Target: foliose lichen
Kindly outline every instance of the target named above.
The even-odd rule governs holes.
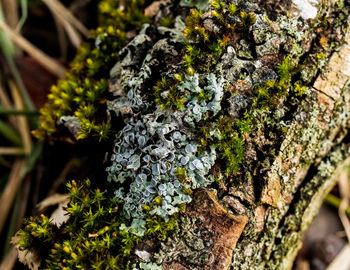
[[[179,85],[177,91],[188,92],[183,111],[175,111],[165,110],[159,107],[152,113],[142,115],[138,117],[132,117],[126,126],[117,134],[114,153],[111,157],[112,165],[107,168],[108,176],[108,181],[113,181],[121,184],[120,188],[115,191],[116,198],[124,203],[123,209],[128,217],[133,218],[132,230],[141,236],[145,230],[143,226],[146,215],[143,205],[148,205],[157,200],[155,204],[150,208],[148,213],[157,215],[166,219],[178,211],[178,206],[192,201],[187,190],[206,186],[214,181],[213,176],[207,176],[210,168],[214,165],[216,154],[214,146],[198,154],[198,144],[188,128],[184,133],[184,125],[194,128],[198,122],[202,120],[204,114],[216,115],[220,110],[220,102],[223,96],[223,79],[217,79],[214,74],[210,74],[207,79],[207,85],[203,87],[206,94],[210,97],[208,101],[199,101],[199,95],[202,91],[199,82],[199,74],[194,74],[193,76],[187,75]],[[126,97],[130,100],[124,104],[130,105],[136,97],[130,89]],[[186,178],[177,177],[178,168],[185,170]],[[122,185],[127,183],[127,189]],[[122,110],[123,106],[117,109]]]

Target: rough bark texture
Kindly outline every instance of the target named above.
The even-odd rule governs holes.
[[[184,213],[180,214],[182,220],[177,231],[156,251],[145,250],[151,252],[151,260],[163,265],[163,269],[291,269],[293,261],[300,246],[303,233],[307,228],[318,209],[324,197],[334,185],[339,171],[345,166],[350,164],[348,127],[349,127],[350,86],[348,82],[350,74],[350,49],[346,42],[350,40],[350,32],[340,36],[343,42],[338,51],[329,53],[327,68],[317,72],[317,67],[311,67],[308,84],[309,89],[292,109],[288,104],[284,116],[275,121],[286,122],[286,132],[270,138],[255,134],[251,143],[257,145],[249,158],[249,150],[246,150],[246,160],[241,173],[223,179],[219,187],[214,185],[211,190],[201,189],[194,192],[193,200]],[[177,19],[177,27],[171,29],[163,27],[148,28],[124,49],[125,57],[111,72],[111,89],[115,96],[122,95],[121,89],[127,89],[127,82],[132,78],[138,77],[140,95],[147,95],[149,81],[159,77],[158,71],[164,76],[176,70],[182,56],[181,45],[183,41],[181,20]],[[252,87],[242,75],[244,71],[251,77],[259,77],[263,72],[262,66],[269,69],[281,61],[281,47],[288,48],[288,41],[277,38],[273,40],[264,37],[260,44],[259,36],[265,34],[258,31],[250,30],[255,44],[241,36],[237,37],[236,53],[225,52],[213,69],[222,73],[236,93],[249,94]],[[317,32],[311,20],[307,21],[301,18],[297,8],[289,1],[273,1],[277,13],[271,11],[272,6],[265,2],[261,8],[257,5],[259,1],[248,1],[237,5],[251,12],[264,8],[277,19],[287,13],[294,14],[305,27],[299,30],[303,37],[299,43],[304,59],[308,57],[317,42]],[[291,29],[280,30],[281,23],[270,22],[269,31],[287,39],[297,39]],[[161,17],[170,12],[184,12],[176,3],[168,3],[161,7],[156,16]],[[131,107],[116,108],[116,103],[110,103],[111,111],[117,111],[126,119],[132,112]],[[208,15],[206,30],[215,31],[215,24]],[[333,6],[328,2],[321,12],[332,13]],[[275,150],[273,155],[259,147],[259,143]],[[195,225],[197,234],[189,235]],[[284,99],[278,107],[283,107]],[[203,239],[209,244],[204,246]],[[188,235],[179,233],[188,231]],[[261,136],[260,143],[256,138]],[[215,175],[215,169],[210,172]]]
[[[350,40],[349,31],[343,38],[344,44],[329,58],[327,71],[311,79],[313,85],[289,118],[288,131],[273,142],[277,155],[273,158],[267,156],[267,162],[271,164],[265,169],[256,163],[251,168],[244,171],[241,177],[245,181],[224,181],[226,191],[218,190],[216,199],[213,191],[203,190],[195,191],[194,199],[184,215],[198,217],[203,223],[201,228],[210,234],[211,245],[188,250],[183,257],[168,252],[173,244],[172,249],[181,252],[185,246],[190,247],[197,241],[193,237],[190,244],[185,241],[172,242],[172,238],[162,245],[161,251],[154,255],[159,263],[163,263],[163,269],[291,269],[293,261],[300,246],[303,233],[307,228],[318,209],[324,197],[334,185],[339,171],[350,163],[349,152],[349,139],[347,131],[349,125],[350,87],[348,83],[350,72],[349,64],[350,60],[349,45],[345,43]],[[166,59],[176,59],[177,43],[181,36],[177,30],[162,30],[172,37],[171,41],[165,39],[162,44],[151,39],[147,43],[151,51],[153,65],[164,72],[164,64],[171,69],[175,65]],[[250,61],[254,66],[254,58],[268,63],[280,58],[279,54],[274,54],[269,46],[270,52],[259,56],[251,56],[248,51],[240,50],[237,57],[233,57],[229,54],[225,54],[215,68],[220,67],[229,81],[238,64]],[[198,249],[208,253],[204,260],[190,260]],[[315,30],[311,27],[302,33],[311,37],[303,41],[310,44],[304,46],[313,46],[311,34]],[[283,2],[280,2],[281,13],[288,13],[287,8],[292,8],[291,3],[283,7]],[[243,89],[239,80],[231,80],[233,87]],[[137,74],[133,71],[123,69],[123,76]],[[116,77],[112,70],[112,80],[120,82]],[[259,160],[266,160],[265,156],[259,156]],[[185,225],[179,230],[187,230]],[[140,50],[137,44],[133,49]],[[139,45],[146,46],[141,41]],[[115,89],[121,89],[120,84]]]
[[[339,171],[350,163],[348,126],[350,106],[350,48],[346,41],[350,42],[350,31],[345,32],[346,18],[337,25],[336,20],[328,21],[328,28],[319,22],[349,7],[349,3],[341,1],[342,8],[329,2],[315,7],[306,5],[311,13],[318,9],[317,17],[312,18],[290,1],[234,1],[243,15],[253,13],[256,20],[245,29],[244,21],[236,25],[243,29],[230,36],[230,45],[214,64],[210,63],[208,72],[199,72],[202,79],[210,81],[211,71],[224,79],[225,89],[229,89],[221,103],[222,109],[228,112],[233,122],[242,117],[244,110],[252,114],[258,127],[245,136],[244,160],[239,171],[232,174],[221,173],[220,160],[216,161],[208,174],[219,179],[221,184],[192,184],[194,191],[191,202],[184,212],[180,213],[178,227],[164,243],[140,243],[135,251],[139,261],[156,262],[165,269],[213,269],[217,270],[236,269],[291,269],[293,261],[300,246],[303,233],[316,213],[324,197],[334,185]],[[146,11],[154,17],[154,24],[145,27],[120,53],[122,60],[116,64],[111,72],[110,89],[115,98],[107,104],[113,120],[115,114],[131,125],[140,118],[149,129],[147,123],[159,122],[165,126],[175,122],[174,126],[186,134],[190,141],[195,141],[197,135],[194,126],[184,124],[188,111],[184,113],[170,110],[163,112],[151,102],[153,87],[160,78],[180,73],[185,52],[184,43],[189,41],[183,36],[184,22],[189,7],[206,7],[206,1],[165,1]],[[301,81],[309,89],[299,98],[285,95],[278,98],[275,107],[262,112],[251,108],[255,86],[270,80],[278,80],[275,68],[287,56],[296,60],[303,70],[298,72]],[[213,8],[208,8],[200,17],[204,29],[212,35],[219,35],[222,30],[218,25]],[[169,15],[177,19],[172,29],[160,25],[161,19]],[[139,170],[141,158],[135,157],[125,168]],[[313,57],[323,48],[325,57],[323,63],[313,63]],[[168,139],[151,138],[154,144]],[[122,147],[117,138],[116,156]],[[111,179],[117,181],[112,177],[116,174],[110,170]],[[215,83],[219,89],[219,78]],[[161,116],[167,120],[156,120]],[[166,137],[169,131],[161,135]],[[328,43],[334,41],[333,47]],[[199,186],[207,188],[194,189]]]

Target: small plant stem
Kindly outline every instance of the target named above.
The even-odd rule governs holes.
[[[22,145],[22,142],[20,137],[16,131],[8,124],[5,122],[1,120],[0,121],[0,134],[10,141],[15,145],[19,146]]]
[[[11,115],[9,116],[23,115],[31,117],[32,116],[38,116],[39,114],[39,112],[38,111],[22,110],[11,109],[7,109],[3,108],[0,104],[0,115]]]
[[[31,138],[29,125],[28,120],[25,116],[17,116],[18,124],[19,122],[18,129],[22,138],[23,146],[25,153],[28,154],[31,152],[33,147]],[[9,83],[16,109],[20,110],[24,110],[24,106],[22,98],[18,89],[16,85],[13,81],[10,80]]]
[[[334,207],[338,209],[340,207],[341,199],[340,199],[334,195],[333,194],[329,194],[325,197],[324,202],[327,203],[329,205]],[[350,218],[350,207],[347,207],[345,211],[345,212]]]
[[[0,114],[1,116],[1,111],[12,110],[12,104],[9,98],[9,97],[1,84],[0,85]],[[17,122],[16,118],[12,115],[11,115],[8,117],[10,122],[13,127],[17,128]]]

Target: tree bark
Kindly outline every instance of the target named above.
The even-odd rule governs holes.
[[[113,229],[115,238],[134,235],[142,239],[133,250],[127,263],[130,269],[163,270],[291,269],[296,255],[301,246],[303,234],[316,214],[324,198],[334,185],[340,172],[350,164],[350,138],[348,132],[350,121],[350,31],[348,27],[350,1],[274,1],[246,0],[208,2],[201,0],[164,1],[153,2],[144,12],[153,18],[119,53],[120,59],[110,72],[110,95],[107,102],[108,116],[113,129],[118,131],[113,147],[108,156],[108,195],[114,194],[118,206],[104,215],[120,214],[126,224],[108,224],[87,238],[97,237]],[[165,220],[177,212],[177,224],[164,241],[147,236],[146,220],[161,217]],[[74,134],[78,130],[76,120],[64,125]],[[78,255],[66,247],[55,244],[74,259]],[[117,259],[126,252],[117,250],[113,254]],[[130,32],[126,36],[136,35]]]
[[[316,214],[325,196],[335,184],[340,171],[350,164],[348,129],[349,125],[350,87],[349,82],[350,64],[350,31],[344,30],[348,20],[342,21],[342,26],[331,24],[332,29],[324,30],[319,22],[323,18],[329,18],[340,11],[335,4],[328,2],[323,6],[319,3],[317,7],[318,15],[313,17],[314,6],[299,7],[288,1],[260,1],[248,1],[244,2],[236,1],[237,6],[243,11],[256,12],[258,19],[245,33],[252,36],[244,48],[244,35],[237,36],[234,45],[234,52],[227,50],[210,72],[216,71],[222,74],[236,93],[253,93],[243,89],[252,87],[247,81],[258,74],[254,70],[261,70],[256,61],[263,67],[271,68],[281,61],[287,53],[289,39],[297,39],[296,35],[304,35],[299,43],[302,51],[296,52],[297,58],[303,69],[309,64],[308,59],[323,40],[331,40],[334,33],[338,33],[338,38],[342,43],[336,51],[324,44],[324,52],[327,56],[325,67],[321,69],[316,65],[308,69],[309,75],[304,81],[308,89],[301,99],[295,100],[296,104],[291,107],[289,98],[282,99],[275,109],[275,113],[287,103],[284,116],[270,120],[277,125],[284,121],[286,131],[268,139],[262,135],[254,134],[255,140],[246,138],[246,160],[238,174],[224,176],[221,184],[195,190],[191,203],[179,217],[179,227],[159,249],[152,251],[152,244],[140,243],[135,252],[141,261],[155,261],[167,269],[291,269],[297,252],[301,246],[303,234]],[[131,108],[126,106],[120,108],[120,98],[126,95],[127,85],[131,78],[140,78],[139,92],[144,94],[150,81],[140,79],[145,73],[154,78],[171,73],[182,60],[183,50],[183,21],[178,16],[175,28],[149,26],[122,51],[124,57],[111,72],[111,90],[118,99],[109,103],[109,111],[120,113],[124,119],[128,119]],[[174,17],[184,12],[183,6],[196,6],[201,2],[182,1],[179,3],[167,2],[155,13],[155,21],[170,14]],[[277,45],[267,38],[259,45],[259,24],[264,16],[263,12],[275,16],[275,21],[269,21],[269,31],[277,34]],[[215,31],[215,25],[209,13],[214,10],[211,6],[201,18],[204,22],[207,18],[206,30]],[[302,29],[296,34],[293,29],[284,28],[283,23],[293,21],[300,24]],[[254,149],[258,156],[249,159],[249,147]],[[142,256],[143,252],[150,254],[150,259]],[[267,146],[270,151],[263,151],[263,145]],[[254,66],[253,70],[248,70],[250,65]],[[342,3],[348,8],[349,2]],[[276,155],[270,155],[272,149]],[[241,72],[248,71],[248,75]]]

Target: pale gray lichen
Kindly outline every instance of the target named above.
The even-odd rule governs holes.
[[[133,268],[133,270],[162,270],[162,266],[158,265],[155,263],[143,263],[142,261],[139,265],[139,268]]]
[[[152,45],[151,39],[146,33],[150,26],[149,24],[144,24],[139,34],[120,51],[119,54],[122,60],[116,63],[116,65],[112,68],[110,72],[111,76],[110,80],[111,82],[109,90],[115,96],[119,96],[123,95],[122,91],[128,87],[130,83],[135,81],[136,71],[133,66],[137,65],[142,64],[141,70],[137,73],[137,78],[144,77],[148,77],[146,61],[147,64],[147,58],[143,59],[143,56]]]
[[[186,39],[183,34],[183,30],[185,29],[185,23],[182,21],[181,16],[177,16],[175,19],[175,21],[174,28],[170,28],[162,26],[160,26],[157,28],[160,34],[164,35],[169,34],[170,37],[180,42],[184,42]]]
[[[260,84],[267,80],[276,80],[277,76],[272,67],[267,68],[260,59],[252,60],[246,60],[240,59],[242,50],[247,52],[248,41],[241,39],[241,48],[228,49],[217,66],[215,73],[203,74],[185,75],[182,81],[177,83],[177,90],[184,94],[186,101],[181,111],[164,110],[158,107],[144,95],[145,89],[141,90],[147,80],[154,76],[152,67],[157,66],[159,53],[165,56],[178,57],[179,52],[171,39],[167,38],[157,40],[148,51],[142,50],[144,57],[141,67],[140,72],[136,73],[131,66],[134,60],[130,54],[134,46],[140,46],[140,40],[149,40],[146,26],[139,36],[129,44],[130,49],[122,61],[122,66],[115,70],[119,81],[118,87],[122,89],[115,100],[108,102],[108,110],[124,114],[127,125],[117,135],[114,152],[111,158],[112,165],[107,168],[108,180],[119,183],[119,187],[115,192],[116,199],[123,203],[123,210],[131,222],[131,226],[123,228],[138,235],[143,235],[145,231],[145,220],[147,213],[143,209],[143,205],[151,205],[150,214],[160,216],[167,220],[168,216],[177,212],[180,205],[190,202],[192,198],[184,191],[193,188],[204,187],[213,182],[213,178],[207,176],[216,159],[216,152],[215,145],[210,146],[199,154],[194,132],[200,122],[216,115],[222,111],[221,104],[224,94],[224,80],[214,74],[221,74],[231,84],[238,80],[243,80],[250,90],[241,94],[237,94],[227,99],[230,105],[229,114],[237,118],[249,104],[249,96],[254,84]],[[280,44],[287,43],[285,38],[286,34],[300,43],[303,38],[298,34],[303,32],[301,22],[287,19],[278,21],[276,29],[271,26],[271,22],[264,15],[257,15],[257,21],[252,27],[256,39],[263,43],[255,46],[273,47],[268,41],[276,41],[273,52],[261,50],[261,57],[276,54],[280,49]],[[178,168],[185,169],[187,180],[180,182],[175,173]],[[177,29],[183,28],[183,24],[178,18]],[[161,32],[171,34],[167,29],[158,27]],[[170,93],[164,90],[161,94],[164,98]],[[125,72],[133,76],[122,79]],[[253,12],[257,9],[253,5],[248,5]],[[201,92],[205,93],[206,99],[200,98]],[[179,29],[172,33],[179,34]],[[158,196],[157,204],[153,203]],[[241,78],[245,72],[246,76]]]
[[[198,96],[202,90],[199,84],[199,75],[195,74],[192,76],[186,75],[184,79],[178,86],[179,90],[191,93],[191,97],[186,104],[186,109],[182,111],[163,110],[157,107],[155,111],[151,113],[131,117],[128,124],[117,134],[114,152],[111,157],[112,165],[106,169],[109,181],[120,183],[121,187],[114,192],[117,200],[123,202],[123,212],[133,221],[129,227],[124,226],[123,229],[140,236],[144,235],[146,213],[143,209],[143,205],[150,205],[156,197],[161,197],[161,203],[152,207],[150,214],[160,216],[167,220],[169,216],[177,212],[180,205],[190,202],[192,198],[183,191],[189,188],[194,189],[206,186],[214,181],[213,176],[207,176],[216,159],[216,151],[214,145],[198,154],[198,146],[193,135],[189,129],[184,126],[195,128],[196,124],[202,119],[204,114],[209,112],[215,116],[221,109],[220,103],[223,96],[223,79],[218,79],[213,73],[206,76],[207,85],[203,89],[212,98],[207,101],[199,101]],[[141,110],[145,105],[133,84],[129,84],[131,87],[127,94],[114,101],[114,106],[109,107],[119,110],[126,106],[136,110]],[[187,182],[180,182],[176,175],[177,168],[182,168],[186,170]],[[121,185],[127,184],[127,189]]]
[[[200,101],[196,95],[186,104],[187,109],[185,112],[184,121],[192,127],[194,128],[196,126],[196,122],[199,122],[202,118],[204,113],[211,111],[215,115],[222,109],[220,104],[224,93],[223,88],[223,79],[217,80],[216,76],[212,73],[207,76],[208,85],[204,87],[204,89],[208,95],[212,96],[212,100],[209,102],[204,101]],[[185,79],[179,86],[179,90],[183,92],[187,90],[194,94],[198,94],[202,91],[199,85],[199,75],[194,73],[194,76],[190,76],[186,75]]]
[[[180,6],[187,7],[195,7],[201,10],[204,10],[208,8],[209,6],[209,1],[205,0],[181,0],[180,2]]]

